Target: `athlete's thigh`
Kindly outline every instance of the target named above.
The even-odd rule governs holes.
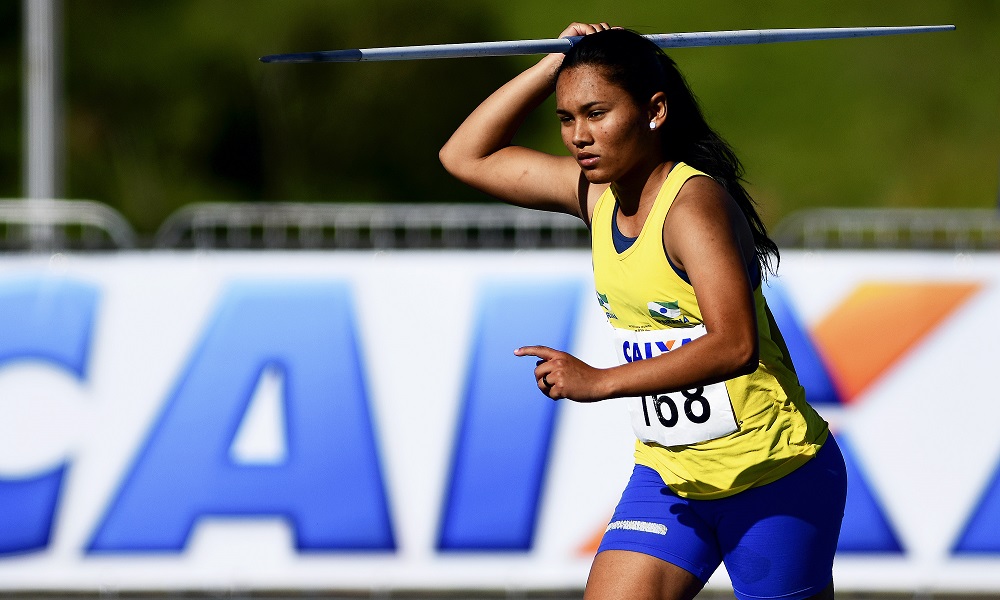
[[[790,474],[773,483],[749,490],[725,500],[728,505],[717,531],[726,566],[738,598],[782,598],[786,600],[798,600],[824,594],[832,580],[832,568],[846,499],[846,472],[840,450],[831,436],[816,457]]]
[[[636,465],[599,546],[599,555],[607,551],[627,551],[649,556],[683,569],[705,583],[723,560],[717,541],[713,523],[705,519],[692,502],[678,496],[665,485],[658,473],[648,467]]]
[[[598,554],[593,563],[583,600],[691,600],[703,587],[702,581],[686,570],[675,565],[649,555],[631,551],[619,550],[608,550]]]

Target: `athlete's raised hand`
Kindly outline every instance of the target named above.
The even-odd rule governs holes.
[[[591,24],[574,22],[567,27],[559,36],[560,38],[587,35],[601,31],[612,29],[612,27],[606,23],[602,22],[602,23]]]

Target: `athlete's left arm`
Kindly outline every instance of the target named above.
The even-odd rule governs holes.
[[[757,368],[759,345],[753,293],[747,267],[748,261],[756,260],[750,229],[737,204],[717,182],[705,177],[695,177],[686,183],[672,205],[664,225],[664,246],[673,263],[686,272],[695,291],[707,333],[675,350],[657,357],[607,369],[596,369],[564,352],[537,346],[518,349],[516,354],[541,357],[535,373],[539,388],[550,397],[587,401],[681,390],[726,380],[752,372]]]
[[[751,229],[737,203],[719,183],[707,177],[694,177],[685,184],[667,215],[664,226],[664,246],[673,263],[687,274],[695,293],[707,333],[700,340],[698,364],[705,378],[719,381],[754,372],[758,364],[759,342],[753,288],[749,273],[755,270],[756,253]]]

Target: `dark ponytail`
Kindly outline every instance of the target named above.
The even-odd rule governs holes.
[[[672,59],[653,43],[637,33],[622,29],[613,29],[585,36],[565,56],[560,71],[579,65],[601,66],[608,80],[624,89],[639,105],[645,105],[654,94],[662,91],[666,94],[668,110],[666,122],[661,130],[664,158],[671,161],[682,161],[707,174],[720,183],[735,200],[745,216],[752,230],[757,258],[762,273],[775,273],[779,257],[777,244],[768,237],[765,227],[756,210],[755,203],[743,186],[743,167],[732,148],[707,123],[695,97]]]

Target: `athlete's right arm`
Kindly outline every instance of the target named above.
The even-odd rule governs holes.
[[[539,106],[555,90],[556,76],[564,55],[550,54],[496,91],[469,115],[438,153],[444,169],[462,182],[511,204],[537,209],[568,213],[589,221],[587,210],[589,186],[581,185],[581,170],[575,160],[568,156],[556,156],[512,144],[512,139],[529,113]],[[583,35],[598,30],[593,26],[574,23],[563,32],[562,36]]]

